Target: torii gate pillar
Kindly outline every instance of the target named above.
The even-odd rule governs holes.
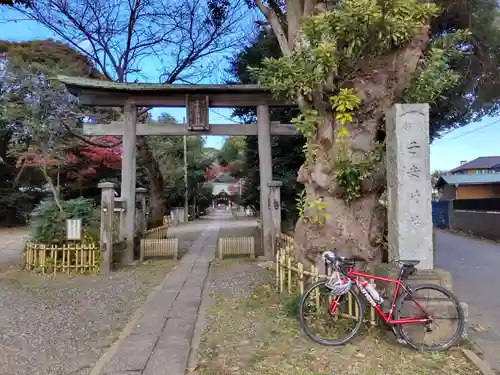
[[[260,212],[262,239],[262,243],[265,257],[270,260],[274,259],[273,248],[272,220],[271,209],[269,203],[270,191],[269,184],[272,180],[272,163],[270,125],[269,110],[268,105],[259,105],[257,108],[257,125],[259,158],[260,178]]]
[[[125,215],[125,233],[121,235],[125,238],[126,246],[122,255],[122,263],[127,264],[131,263],[134,259],[135,214],[136,204],[136,141],[137,119],[137,107],[134,103],[128,102],[125,106],[124,111],[125,117],[123,133],[122,154],[121,196],[125,201],[126,208]]]

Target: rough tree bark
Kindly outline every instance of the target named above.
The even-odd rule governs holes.
[[[309,166],[305,164],[299,169],[298,180],[305,185],[307,200],[322,199],[326,206],[324,211],[327,215],[323,224],[312,224],[304,220],[298,220],[295,230],[295,249],[298,260],[308,265],[317,263],[321,252],[327,249],[333,249],[343,255],[357,254],[376,262],[380,262],[384,255],[377,239],[384,231],[386,223],[386,209],[379,201],[386,188],[385,163],[381,161],[370,178],[362,182],[360,198],[348,205],[341,196],[342,190],[335,181],[335,170],[331,160],[338,143],[335,130],[337,126],[333,112],[321,95],[310,103],[305,103],[303,98],[298,97],[297,102],[300,108],[313,108],[319,112],[324,120],[318,127],[312,141],[317,147],[315,163]],[[353,88],[356,95],[362,100],[354,115],[354,120],[345,127],[349,131],[348,146],[355,159],[372,151],[374,141],[383,142],[385,137],[385,127],[384,114],[399,98],[411,75],[417,67],[428,42],[429,26],[416,30],[413,40],[404,48],[394,51],[368,64],[361,61],[357,75],[351,80],[344,83],[343,88]],[[300,48],[300,21],[316,12],[322,11],[321,4],[316,4],[316,0],[290,0],[286,2],[288,27],[288,39],[271,3],[265,5],[259,0],[255,0],[258,7],[271,25],[279,43],[284,56],[289,56],[294,49]],[[306,207],[305,216],[312,210]]]
[[[165,209],[164,190],[164,179],[158,162],[154,157],[153,153],[145,137],[138,137],[138,141],[137,143],[139,155],[143,161],[150,181],[149,187],[150,189],[149,195],[150,199],[148,223],[147,224],[148,228],[152,228],[160,226],[163,224],[163,218]]]

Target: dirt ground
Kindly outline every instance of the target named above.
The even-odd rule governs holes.
[[[385,334],[376,328],[364,328],[360,336],[350,344],[340,347],[326,347],[315,344],[301,332],[297,319],[286,314],[281,297],[274,292],[273,277],[270,271],[250,262],[230,260],[216,263],[211,271],[211,296],[207,314],[207,325],[203,333],[199,352],[200,360],[199,372],[203,375],[282,375],[324,375],[328,374],[345,375],[473,375],[480,374],[465,358],[460,350],[452,350],[445,353],[419,352],[398,345]]]
[[[177,263],[171,260],[148,260],[142,265],[123,268],[113,273],[110,277],[92,276],[71,276],[65,275],[47,276],[21,271],[18,267],[24,242],[28,239],[29,231],[25,228],[0,228],[0,375],[88,375],[101,354],[115,341],[124,326],[151,291]],[[179,249],[182,256],[198,237],[206,223],[202,221],[183,226],[172,227],[167,235],[179,238]]]
[[[91,276],[73,276],[59,275],[50,277],[17,270],[12,270],[0,276],[0,375],[87,375],[104,350],[116,340],[122,328],[151,291],[174,266],[175,262],[170,260],[160,260],[122,269],[113,273],[111,277]]]

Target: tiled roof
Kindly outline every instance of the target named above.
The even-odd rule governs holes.
[[[500,166],[500,156],[489,156],[487,157],[481,157],[477,158],[458,167],[450,171],[450,173],[454,173],[459,171],[471,169],[490,169],[496,166]]]
[[[440,176],[435,186],[435,187],[439,187],[447,184],[450,185],[462,185],[485,184],[500,184],[500,173],[494,173],[490,174],[464,174],[454,175],[448,174]]]
[[[237,179],[236,179],[228,173],[222,173],[212,180],[213,183],[232,183],[237,182]]]

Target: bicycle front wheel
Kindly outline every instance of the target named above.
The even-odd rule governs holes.
[[[465,323],[465,319],[464,312],[457,298],[448,290],[438,285],[428,284],[410,285],[411,291],[400,295],[395,306],[394,319],[398,320],[406,318],[430,318],[429,322],[425,323],[411,323],[395,326],[398,333],[409,345],[418,350],[428,351],[441,351],[449,349],[459,341],[464,331]]]
[[[362,302],[356,293],[351,290],[347,293],[341,296],[332,296],[327,286],[325,285],[326,281],[322,280],[311,285],[305,292],[301,298],[299,310],[300,323],[301,327],[310,339],[319,344],[329,346],[336,346],[345,344],[355,336],[359,331],[363,322],[364,310]]]

